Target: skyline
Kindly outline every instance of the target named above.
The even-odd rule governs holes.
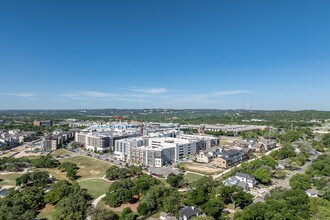
[[[330,110],[330,101],[328,97],[330,93],[330,30],[328,24],[330,20],[330,2],[324,1],[309,2],[305,1],[209,1],[205,4],[201,1],[46,1],[0,1],[0,73],[1,77],[0,96],[0,109],[87,109],[112,108],[235,109],[286,110]]]

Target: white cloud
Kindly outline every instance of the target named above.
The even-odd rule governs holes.
[[[36,94],[30,93],[0,93],[0,95],[4,95],[13,96],[19,97],[30,98],[36,96]]]
[[[129,91],[141,93],[150,94],[154,95],[161,94],[168,92],[168,90],[164,88],[139,88],[134,87],[130,88],[120,88],[120,89]]]
[[[97,91],[77,91],[79,92],[68,93],[60,94],[60,96],[64,97],[77,99],[88,98],[102,98],[113,97],[117,97],[117,95],[112,93],[101,92]]]
[[[214,93],[214,96],[220,96],[218,97],[222,96],[225,96],[239,94],[249,93],[249,91],[243,90],[230,90],[226,91],[222,91]]]

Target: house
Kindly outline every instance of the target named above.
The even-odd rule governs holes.
[[[241,181],[246,182],[249,186],[249,187],[253,188],[257,183],[257,182],[253,176],[249,174],[238,172],[237,172],[235,176],[235,177]]]
[[[318,197],[319,195],[319,190],[311,189],[309,189],[305,191],[308,196],[311,197]]]
[[[253,152],[250,148],[246,147],[245,147],[240,150],[244,153],[245,157],[245,158],[249,158],[253,157]]]
[[[223,152],[222,155],[214,159],[213,163],[219,167],[222,168],[227,168],[235,165],[239,163],[243,160],[246,159],[246,155],[240,150],[235,149],[231,149]]]
[[[276,167],[278,169],[283,169],[288,168],[288,164],[284,161],[278,161],[278,163]]]
[[[275,139],[271,139],[261,138],[259,142],[259,143],[263,143],[265,145],[266,149],[266,151],[267,151],[271,150],[277,147],[276,141]]]
[[[202,212],[195,206],[184,206],[179,209],[179,218],[177,219],[182,220],[190,220],[194,217],[199,216],[199,214]]]
[[[266,148],[264,144],[262,143],[256,142],[258,143],[254,143],[248,146],[255,152],[262,153],[266,152]]]
[[[200,152],[199,153],[197,157],[196,156],[196,161],[202,163],[210,163],[212,160],[213,156],[209,154],[206,152],[202,152],[204,151]]]

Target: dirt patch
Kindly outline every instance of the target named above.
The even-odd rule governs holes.
[[[117,213],[119,213],[123,211],[123,209],[128,207],[132,209],[131,210],[134,212],[137,212],[137,207],[138,207],[140,202],[139,202],[132,204],[127,203],[120,205],[122,206],[116,207],[111,207],[105,204],[105,208],[109,209]]]
[[[212,174],[219,173],[223,171],[223,169],[219,168],[214,168],[201,164],[200,164],[189,162],[184,164],[184,168],[187,170],[196,172],[206,174]]]

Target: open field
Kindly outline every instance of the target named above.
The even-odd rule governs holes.
[[[73,156],[75,157],[66,158],[60,161],[63,162],[69,162],[76,163],[79,168],[78,173],[77,175],[81,177],[79,179],[95,177],[103,177],[105,174],[107,169],[113,165],[115,165],[108,162],[97,159],[84,156]]]
[[[62,172],[56,168],[37,168],[37,170],[45,171],[49,172],[52,176],[59,180],[63,180],[67,179],[66,174],[66,172]]]
[[[17,173],[19,174],[14,173],[16,174],[0,174],[0,179],[4,180],[2,181],[0,181],[0,187],[3,186],[16,186],[16,178],[20,177],[23,174],[21,173]]]
[[[74,154],[72,152],[65,149],[58,149],[56,150],[55,150],[50,154],[54,157],[59,156],[63,156],[67,154],[70,155]]]
[[[55,209],[53,205],[48,204],[41,210],[40,211],[40,212],[38,216],[36,216],[40,219],[55,220]]]
[[[184,177],[184,181],[185,179],[188,183],[192,183],[202,178],[204,176],[192,173],[186,173]]]
[[[107,192],[109,187],[111,184],[111,182],[101,179],[84,179],[80,181],[79,180],[79,185],[83,188],[87,189],[89,194],[91,194],[92,195],[94,199]]]
[[[217,174],[223,171],[224,170],[220,168],[216,168],[210,167],[206,165],[196,163],[192,162],[184,162],[180,164],[185,170],[199,173],[208,175]]]

